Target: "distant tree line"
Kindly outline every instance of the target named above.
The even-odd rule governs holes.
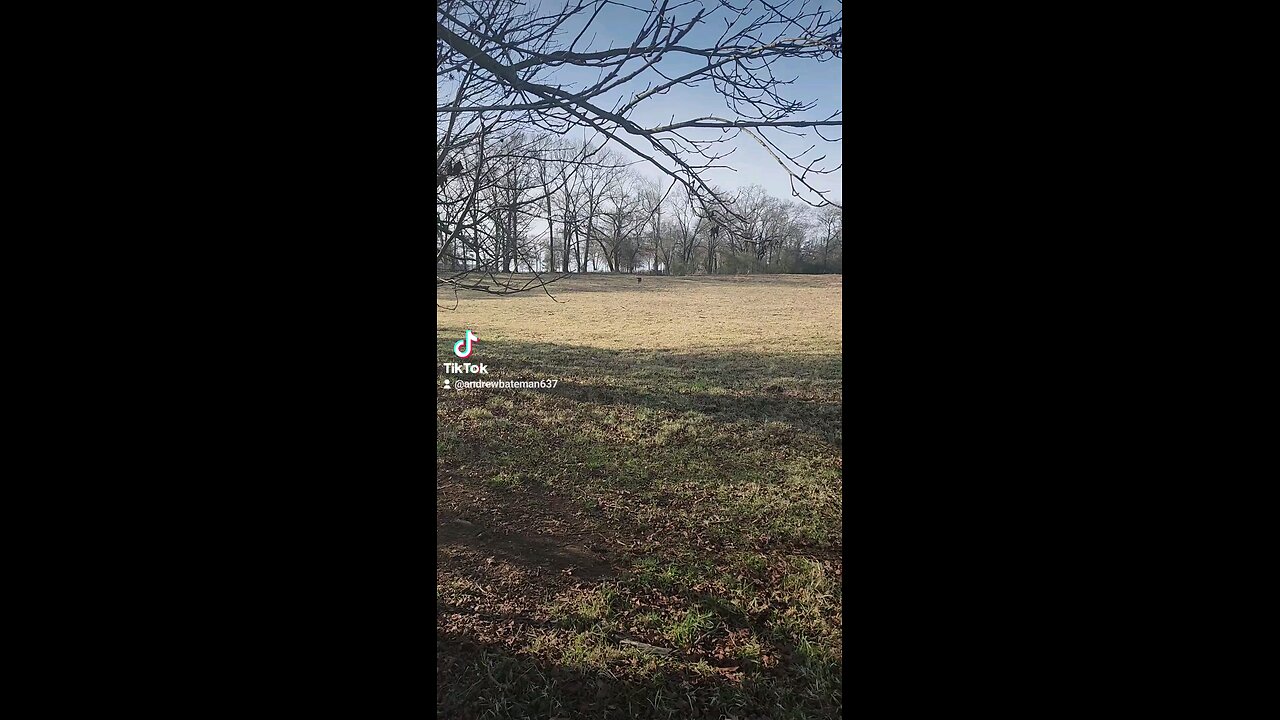
[[[755,185],[731,191],[715,188],[733,212],[705,203],[682,187],[642,177],[609,150],[587,145],[559,146],[550,136],[532,137],[517,131],[489,151],[491,173],[469,204],[471,189],[465,181],[441,182],[439,205],[445,227],[464,227],[453,238],[440,234],[437,250],[439,271],[462,271],[478,267],[493,267],[501,272],[611,272],[673,275],[739,273],[842,273],[842,207],[814,208],[801,202],[774,197]],[[467,217],[451,217],[465,210]]]

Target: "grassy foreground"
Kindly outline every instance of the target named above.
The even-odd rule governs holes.
[[[512,297],[460,296],[457,309],[437,311],[437,716],[443,718],[833,718],[841,716],[841,353],[839,276],[762,276],[747,278],[634,278],[614,277],[569,278],[552,287],[560,304],[540,293]],[[481,337],[469,362],[486,363],[489,380],[556,378],[560,384],[549,390],[444,390],[441,362],[455,362],[451,347],[468,328]],[[455,295],[441,292],[436,302],[453,307]]]

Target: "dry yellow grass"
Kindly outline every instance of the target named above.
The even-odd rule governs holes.
[[[638,284],[633,276],[568,276],[549,287],[559,304],[540,291],[500,298],[475,291],[457,293],[456,303],[452,290],[437,289],[437,331],[461,336],[463,330],[472,329],[481,339],[552,343],[610,349],[695,350],[708,351],[729,349],[814,354],[840,354],[842,345],[841,322],[842,275],[803,275],[646,277]]]

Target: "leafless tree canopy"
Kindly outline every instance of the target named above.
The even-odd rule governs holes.
[[[773,74],[781,58],[817,63],[841,58],[842,10],[818,6],[811,0],[692,0],[639,4],[626,0],[554,0],[538,5],[517,0],[443,0],[437,4],[437,85],[442,103],[437,109],[437,253],[438,283],[502,293],[541,288],[569,269],[571,248],[580,271],[597,250],[611,269],[632,266],[642,253],[651,256],[655,267],[691,261],[692,224],[706,224],[704,242],[742,252],[748,247],[763,261],[779,243],[788,210],[765,213],[755,200],[716,189],[704,176],[708,169],[729,167],[736,139],[746,136],[763,147],[789,178],[793,197],[815,209],[836,205],[814,182],[840,165],[812,152],[820,143],[836,141],[842,122],[839,111],[827,117],[810,117],[818,100],[786,96],[791,79]],[[631,119],[638,106],[679,87],[713,87],[725,108],[690,108],[685,116],[646,128]],[[625,173],[627,165],[648,162],[670,180],[664,186],[639,188]],[[604,14],[609,20],[608,36],[630,38],[630,45],[600,49],[593,42]],[[813,138],[809,149],[799,153],[784,151],[775,132]],[[523,233],[534,217],[549,225],[547,237],[535,245]],[[517,285],[498,277],[524,266],[535,273],[535,280]],[[584,88],[561,80],[569,70],[594,77]],[[678,186],[686,216],[664,212]],[[608,153],[606,141],[622,154]]]

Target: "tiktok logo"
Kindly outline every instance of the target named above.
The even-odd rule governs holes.
[[[463,340],[456,342],[454,346],[454,353],[458,358],[469,358],[473,351],[472,342],[478,341],[478,337],[472,331],[468,329]]]

